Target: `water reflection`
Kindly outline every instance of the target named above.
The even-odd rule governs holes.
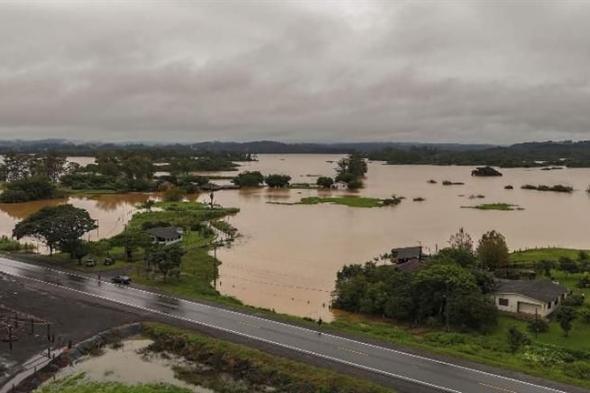
[[[10,204],[0,203],[0,235],[12,236],[12,230],[15,224],[44,207],[49,206],[56,206],[60,204],[68,203],[80,208],[86,209],[89,213],[91,217],[97,220],[99,227],[91,232],[86,236],[87,240],[95,240],[110,237],[122,231],[134,212],[137,211],[137,204],[144,202],[151,198],[157,198],[157,195],[134,193],[128,194],[120,194],[93,196],[91,197],[75,196],[67,198]],[[38,244],[30,238],[24,240]],[[41,247],[40,251],[44,251]]]

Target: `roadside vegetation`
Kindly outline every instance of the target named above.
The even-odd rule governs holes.
[[[378,393],[392,392],[393,391],[359,378],[349,377],[329,370],[313,367],[303,363],[268,354],[258,350],[216,339],[206,337],[196,333],[159,324],[146,324],[145,334],[155,342],[148,349],[155,352],[170,352],[193,362],[198,362],[205,366],[198,368],[189,364],[175,368],[176,376],[186,381],[196,383],[220,393],[233,392],[271,391],[288,393],[307,392]],[[240,386],[234,386],[218,373],[224,373],[231,376],[240,382]],[[206,372],[206,368],[212,368],[218,371],[217,375]]]
[[[426,260],[422,268],[412,273],[397,270],[394,264],[377,265],[373,262],[344,267],[338,274],[333,306],[338,310],[336,320],[329,324],[328,328],[378,339],[409,347],[424,349],[440,354],[449,355],[590,388],[590,259],[587,252],[567,249],[548,249],[528,250],[510,253],[502,235],[494,231],[485,233],[475,249],[468,234],[461,231],[450,238],[449,246]],[[547,320],[540,318],[523,318],[498,312],[489,297],[494,288],[494,277],[509,271],[517,275],[525,269],[533,270],[536,275],[558,281],[573,292]]]
[[[45,385],[34,392],[40,393],[191,393],[191,390],[167,384],[151,384],[129,385],[117,382],[98,382],[86,380],[84,374],[78,374]]]

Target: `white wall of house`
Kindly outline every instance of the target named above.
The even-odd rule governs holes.
[[[561,298],[556,299],[549,304],[548,302],[543,302],[520,294],[512,293],[496,293],[494,296],[494,301],[497,308],[501,311],[532,315],[538,314],[539,316],[544,317],[552,313],[561,303]],[[506,305],[506,300],[508,304]]]

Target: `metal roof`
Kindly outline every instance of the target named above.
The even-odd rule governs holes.
[[[568,292],[568,289],[547,279],[541,280],[497,280],[497,286],[496,293],[514,293],[524,295],[531,298],[545,302],[549,302],[554,300],[563,294]]]

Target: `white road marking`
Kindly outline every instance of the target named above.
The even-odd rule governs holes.
[[[187,321],[228,332],[291,349],[297,351],[307,353],[364,369],[432,387],[455,393],[463,393],[458,391],[442,387],[421,381],[365,366],[355,364],[339,359],[334,359],[326,355],[319,354],[299,348],[293,347],[278,343],[274,343],[265,339],[253,337],[242,333],[232,331],[222,327],[218,327],[201,322],[188,319],[183,317],[167,314],[140,306],[127,303],[77,290],[52,283],[32,278],[21,276],[17,276],[44,283],[95,297],[166,316]],[[344,337],[324,333],[324,336],[342,340],[372,348],[381,350],[452,367],[479,374],[501,379],[506,381],[520,383],[531,387],[543,389],[550,392],[559,393],[569,393],[564,391],[505,376],[447,362],[389,348],[354,340]],[[217,307],[180,298],[174,298],[184,302],[201,306],[205,306],[217,310],[237,315],[244,317],[257,319],[283,326],[296,329],[303,331],[316,333],[315,331],[307,328],[240,312]],[[94,280],[92,277],[66,272],[48,267],[41,267],[47,270],[60,274],[69,275],[90,280]],[[161,296],[163,295],[142,289],[133,287],[128,287],[129,290],[133,290],[155,296]],[[37,266],[7,258],[3,258],[9,261],[34,267],[39,267]],[[113,286],[117,285],[107,281],[101,282]],[[164,295],[173,298],[173,296]]]

